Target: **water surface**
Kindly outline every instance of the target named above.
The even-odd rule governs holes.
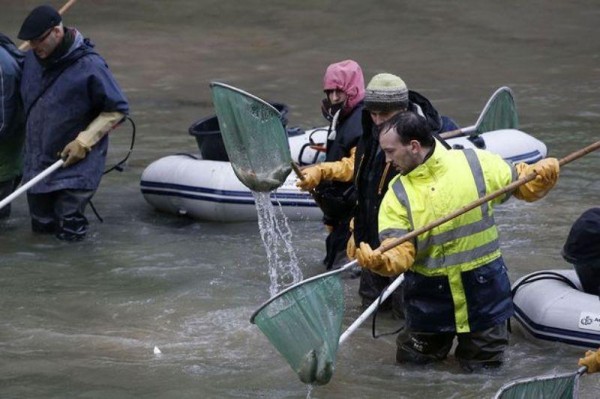
[[[88,241],[72,245],[31,234],[24,198],[16,201],[12,219],[0,225],[0,397],[10,398],[305,398],[308,391],[248,317],[269,297],[268,264],[257,223],[208,223],[155,212],[144,200],[138,187],[143,168],[158,158],[180,152],[199,153],[187,129],[195,120],[213,113],[208,84],[212,81],[227,82],[265,99],[289,104],[289,124],[307,128],[325,124],[319,110],[322,76],[328,64],[351,57],[362,65],[367,80],[379,71],[395,73],[462,125],[472,125],[496,87],[507,85],[514,90],[522,129],[547,143],[550,156],[561,157],[597,139],[600,122],[600,4],[592,0],[503,2],[465,0],[457,3],[442,1],[257,1],[124,0],[78,2],[65,17],[66,24],[75,26],[94,40],[126,92],[138,130],[135,151],[125,172],[106,175],[94,201],[105,222],[99,223],[90,211],[91,228]],[[392,337],[373,340],[366,324],[340,347],[335,375],[328,385],[312,389],[311,398],[424,398],[490,398],[501,385],[516,378],[574,370],[583,350],[559,344],[544,344],[527,339],[518,329],[513,334],[505,368],[491,374],[463,374],[453,358],[429,368],[394,365],[395,343]],[[559,183],[546,199],[533,204],[511,201],[497,209],[503,250],[512,281],[534,270],[569,267],[559,254],[572,222],[588,207],[600,205],[599,154],[592,154],[563,168]],[[325,231],[319,222],[290,222],[291,238],[304,277],[322,272]],[[3,32],[14,38],[24,17],[37,1],[1,1],[0,25]],[[345,280],[347,305],[344,326],[348,326],[360,313],[356,280]],[[123,127],[113,133],[110,159],[115,161],[127,151],[130,130]],[[595,398],[600,387],[597,376],[582,377],[581,398]],[[383,317],[381,329],[396,328],[396,321]],[[159,346],[162,355],[152,353]]]

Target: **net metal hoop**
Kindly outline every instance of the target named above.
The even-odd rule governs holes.
[[[244,185],[253,191],[260,192],[269,192],[277,189],[283,184],[292,170],[290,146],[284,125],[282,113],[273,105],[245,91],[220,82],[211,82],[210,86],[224,146],[235,175]]]
[[[542,376],[532,377],[515,380],[502,386],[496,394],[493,399],[499,399],[508,391],[512,388],[519,385],[533,382],[553,380],[559,378],[566,378],[571,377],[576,378],[574,382],[576,387],[578,382],[578,378],[586,372],[587,372],[587,367],[584,366],[579,368],[576,372]]]
[[[501,96],[508,97],[511,108],[515,108],[513,92],[510,88],[506,86],[502,86],[495,91],[489,99],[483,109],[474,126],[474,132],[484,133],[483,132],[479,132],[480,128],[487,116],[487,114],[491,108]],[[515,129],[519,127],[511,124],[511,126],[494,126],[498,129],[506,129],[508,128]]]
[[[301,281],[283,290],[272,297],[265,302],[251,315],[250,322],[253,324],[255,324],[254,320],[259,313],[274,301],[298,287],[322,278],[331,276],[342,272],[359,263],[355,260],[348,263],[339,269],[317,275]]]
[[[267,102],[260,98],[245,91],[235,87],[219,82],[211,82],[210,85],[211,88],[215,86],[226,88],[232,91],[236,92],[252,99],[271,109],[281,116],[281,113],[273,106]]]

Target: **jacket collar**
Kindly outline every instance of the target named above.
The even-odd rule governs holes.
[[[426,160],[406,175],[404,176],[411,180],[415,180],[428,179],[446,170],[447,168],[444,158],[449,154],[449,150],[447,149],[436,140],[433,151]]]

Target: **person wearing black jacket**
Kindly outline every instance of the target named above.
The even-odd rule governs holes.
[[[362,70],[358,63],[352,60],[345,60],[328,66],[323,79],[323,89],[326,97],[322,102],[322,111],[324,116],[330,123],[327,138],[325,162],[334,162],[350,155],[357,143],[362,133],[361,121],[365,88]],[[331,181],[322,181],[315,189],[318,203],[324,214],[323,221],[328,232],[326,243],[326,255],[323,261],[328,271],[345,260],[345,251],[348,239],[350,235],[349,224],[355,202],[353,184],[349,182]]]

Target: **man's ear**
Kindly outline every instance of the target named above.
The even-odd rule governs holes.
[[[416,153],[420,151],[422,147],[421,146],[420,142],[417,140],[412,140],[410,141],[411,151],[414,153]]]

